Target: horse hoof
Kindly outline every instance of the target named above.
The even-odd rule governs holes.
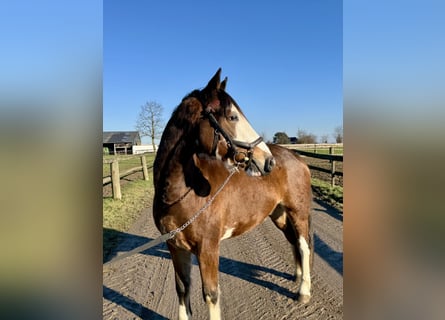
[[[302,295],[300,294],[298,298],[298,302],[304,304],[308,303],[309,302],[311,297],[309,296],[311,295]]]

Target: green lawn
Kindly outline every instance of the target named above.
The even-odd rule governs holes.
[[[139,216],[144,208],[148,208],[152,206],[152,202],[154,194],[154,189],[152,177],[152,172],[149,168],[149,180],[135,180],[121,185],[122,199],[118,200],[110,197],[103,198],[103,258],[107,257],[110,253],[120,242],[122,233],[126,233]],[[133,157],[123,160],[119,160],[120,171],[123,171],[140,165],[140,157]],[[152,166],[154,159],[154,155],[148,154],[146,156],[148,168]],[[104,164],[104,176],[109,175],[109,164]],[[107,157],[109,159],[114,157],[104,156],[104,161]]]
[[[119,171],[122,172],[135,167],[141,166],[141,160],[140,155],[117,156],[111,155],[104,155],[103,158],[104,161],[109,161],[115,159],[119,159]],[[155,157],[155,153],[146,153],[145,156],[147,163],[148,167],[152,166]],[[110,163],[103,163],[103,177],[110,176]]]
[[[332,187],[329,182],[326,182],[318,179],[312,178],[311,182],[313,191],[314,192],[314,196],[324,201],[342,211],[343,209],[343,187],[337,186]]]

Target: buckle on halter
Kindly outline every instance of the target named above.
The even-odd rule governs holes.
[[[251,160],[250,153],[251,152],[240,151],[236,151],[233,156],[233,160],[236,165],[243,165],[247,163]]]

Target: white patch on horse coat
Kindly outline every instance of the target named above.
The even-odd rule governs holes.
[[[209,319],[212,320],[219,320],[221,319],[220,302],[220,298],[221,294],[220,293],[220,289],[218,285],[218,297],[216,305],[211,302],[211,298],[208,296],[206,296],[206,302],[208,306],[209,310]]]
[[[302,282],[300,287],[299,292],[302,295],[310,296],[311,285],[310,270],[310,250],[308,244],[303,236],[299,236],[299,242],[300,246],[299,248],[301,256],[302,266]]]
[[[246,118],[239,112],[238,111],[234,105],[231,110],[233,110],[232,115],[236,115],[239,119],[236,125],[236,131],[237,133],[235,137],[232,137],[236,140],[240,141],[247,142],[247,143],[252,142],[259,138],[259,136],[256,132],[252,127]],[[267,152],[270,153],[270,151],[265,144],[263,145],[267,147]]]
[[[235,228],[227,228],[225,232],[221,239],[222,240],[230,238],[232,236],[234,229]]]
[[[260,137],[256,131],[252,127],[246,118],[237,110],[235,106],[232,106],[233,114],[238,116],[239,120],[237,124],[237,136],[233,139],[240,141],[246,142],[248,143],[252,142],[256,140]],[[272,155],[270,150],[264,141],[263,141],[256,146],[267,154]]]
[[[296,265],[296,281],[297,283],[301,281],[302,275],[303,270],[302,272],[301,262],[297,262],[297,259],[299,259],[299,257],[297,258],[295,250],[292,250],[294,257],[294,258]]]
[[[260,177],[261,175],[262,174],[258,171],[255,171],[253,170],[249,167],[246,171],[246,173],[250,176],[256,176]]]
[[[264,141],[260,143],[260,145],[259,143],[257,147],[263,151],[268,154],[272,154],[271,153],[270,149],[269,149]]]
[[[187,313],[186,306],[184,304],[180,304],[179,307],[178,319],[181,320],[188,320],[190,319],[188,314]]]

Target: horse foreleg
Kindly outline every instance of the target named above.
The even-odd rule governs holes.
[[[309,302],[311,295],[310,290],[311,292],[311,279],[310,272],[311,268],[310,266],[311,256],[311,252],[308,241],[303,236],[299,236],[299,251],[301,258],[301,266],[302,270],[301,279],[301,283],[299,291],[299,301],[303,303]],[[298,273],[298,268],[297,271]]]
[[[296,271],[297,283],[301,279],[299,290],[298,289],[299,296],[298,300],[303,303],[309,302],[311,295],[311,271],[313,256],[313,242],[311,236],[311,230],[310,215],[305,215],[298,211],[288,210],[288,216],[289,220],[288,223],[294,225],[295,237],[294,245],[295,245],[294,255],[296,263]]]
[[[220,303],[219,294],[220,293],[218,280],[219,278],[218,272],[219,264],[219,244],[215,245],[207,246],[200,249],[197,257],[199,262],[200,271],[202,282],[203,297],[208,306],[209,310],[209,319],[213,320],[217,320],[221,319]]]
[[[175,271],[175,275],[176,289],[179,301],[179,305],[178,320],[189,320],[192,314],[190,302],[191,268],[191,253],[185,250],[177,248],[169,244],[168,246],[171,254],[174,267]]]
[[[306,215],[301,214],[296,220],[295,225],[297,234],[299,235],[298,240],[299,250],[301,261],[302,274],[301,277],[301,284],[299,290],[299,301],[303,303],[309,302],[311,295],[311,271],[313,259],[314,250],[313,245],[314,245],[312,236],[313,234],[311,228],[311,218],[310,214]]]

